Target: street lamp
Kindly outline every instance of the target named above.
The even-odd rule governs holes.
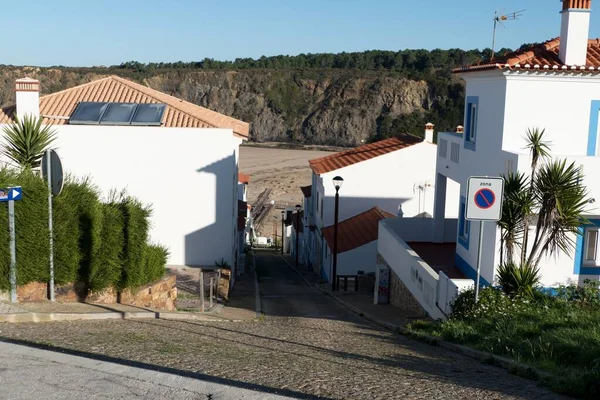
[[[296,214],[296,239],[295,254],[295,262],[296,268],[298,268],[299,262],[299,237],[300,219],[300,215],[301,205],[297,205],[295,206]]]
[[[333,178],[333,184],[336,191],[335,200],[334,226],[334,233],[333,256],[332,281],[332,291],[336,291],[337,287],[337,260],[338,228],[339,202],[339,190],[342,186],[344,181],[342,177],[338,176]]]
[[[281,244],[282,246],[281,253],[283,256],[284,252],[284,244],[285,236],[284,238],[285,224],[285,210],[282,210],[281,213],[282,232],[282,240]]]

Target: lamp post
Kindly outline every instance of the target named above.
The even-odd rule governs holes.
[[[282,246],[281,253],[283,256],[284,252],[284,248],[285,238],[284,234],[285,230],[285,212],[283,209],[281,212],[282,236],[282,240],[281,244]]]
[[[333,180],[333,184],[336,191],[335,198],[334,228],[333,258],[332,279],[332,291],[337,291],[337,260],[338,228],[339,202],[339,190],[342,186],[344,181],[342,177],[336,176]]]
[[[296,235],[295,256],[295,263],[297,269],[299,265],[299,237],[300,217],[299,219],[301,207],[300,205],[296,205],[295,207],[296,213]]]

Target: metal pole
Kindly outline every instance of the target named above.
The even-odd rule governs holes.
[[[484,221],[480,221],[479,243],[478,254],[477,269],[477,273],[475,289],[475,300],[476,304],[478,302],[479,294],[480,279],[481,269],[482,249],[483,245],[483,235]]]
[[[49,217],[48,221],[49,231],[49,256],[50,270],[49,289],[50,301],[55,301],[54,284],[54,269],[53,246],[53,222],[52,185],[51,162],[51,150],[46,150],[46,166],[47,174],[48,196]]]
[[[298,268],[299,262],[299,231],[300,225],[299,220],[300,222],[299,215],[300,210],[297,210],[296,213],[296,223],[297,221],[296,228],[296,244],[295,248],[296,258],[296,268]]]
[[[332,291],[336,291],[337,275],[337,259],[338,225],[338,220],[339,198],[339,188],[336,188],[335,202],[334,225],[334,232],[333,257],[332,280]]]
[[[204,285],[204,281],[203,270],[201,269],[200,268],[199,283],[200,298],[201,304],[201,312],[205,312],[205,304]]]
[[[283,256],[284,252],[284,247],[285,240],[284,233],[285,229],[283,213],[282,215],[282,235],[281,233],[282,241],[282,246],[281,253]]]
[[[14,201],[10,200],[8,203],[9,234],[10,240],[10,300],[13,304],[17,302],[17,294],[16,271],[16,245],[15,222]]]

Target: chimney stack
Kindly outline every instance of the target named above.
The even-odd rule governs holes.
[[[25,115],[29,115],[31,117],[38,118],[40,114],[39,107],[39,81],[31,78],[24,78],[16,80],[16,116],[22,121]]]
[[[458,125],[455,130],[455,133],[463,134],[464,132],[464,127],[462,125]]]
[[[560,40],[559,58],[565,65],[576,66],[581,66],[586,65],[589,35],[591,7],[592,0],[561,0],[563,4]]]
[[[425,126],[425,137],[424,141],[429,143],[433,143],[434,131],[434,125],[431,123],[427,123]]]

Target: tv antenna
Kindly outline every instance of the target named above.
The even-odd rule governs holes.
[[[516,20],[523,16],[526,10],[522,10],[510,13],[505,13],[503,9],[502,11],[496,11],[494,17],[493,41],[492,46],[491,56],[490,60],[493,60],[495,52],[496,32],[498,26],[506,28],[503,22],[511,20]]]

